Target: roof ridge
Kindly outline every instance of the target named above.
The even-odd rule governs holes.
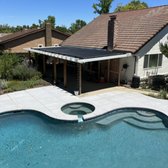
[[[71,34],[64,32],[61,31],[56,28],[55,29],[51,29],[51,30],[56,31],[59,33],[69,36],[71,36]]]
[[[45,27],[41,28],[36,28],[23,30],[15,32],[0,38],[0,43],[3,43],[8,41],[12,41],[12,40],[24,37],[30,34],[32,34],[46,30],[45,29]],[[56,31],[56,32],[66,36],[70,36],[70,34],[67,34],[60,31],[56,29],[52,29],[52,31]]]
[[[136,11],[149,10],[156,8],[167,7],[168,7],[168,5],[161,5],[159,6],[155,6],[142,9],[136,9],[125,11],[121,11],[117,12],[105,13],[101,15],[107,15],[114,14],[123,13]]]
[[[32,29],[28,29],[15,32],[10,34],[3,37],[2,37],[0,42],[2,43],[3,42],[10,41],[14,39],[23,37],[29,35],[31,33],[35,33],[39,31],[43,31],[45,29],[43,28],[38,29],[34,28]]]

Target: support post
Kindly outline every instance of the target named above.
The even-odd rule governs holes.
[[[121,75],[120,68],[120,57],[118,60],[118,86],[120,86],[120,79]]]
[[[98,65],[98,80],[100,80],[101,68],[101,62],[99,60]]]
[[[43,73],[44,77],[46,73],[46,57],[47,56],[43,55]]]
[[[31,57],[31,53],[32,52],[28,51],[28,56],[29,60]]]
[[[107,82],[111,81],[110,80],[110,60],[107,60]]]
[[[64,87],[67,87],[67,60],[64,60]]]
[[[82,92],[82,64],[78,64],[78,68],[79,82],[79,94],[83,93]]]
[[[54,57],[53,64],[53,83],[56,84],[56,78],[57,74],[56,63],[57,59],[55,58]]]

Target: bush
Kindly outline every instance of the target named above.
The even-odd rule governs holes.
[[[165,90],[161,90],[159,93],[159,97],[162,99],[167,99],[167,91]]]
[[[148,79],[146,77],[145,79],[141,79],[140,83],[140,87],[143,89],[148,89]]]
[[[6,89],[8,85],[7,86],[7,81],[5,80],[0,80],[0,90]]]
[[[12,70],[12,78],[16,80],[29,80],[33,78],[35,80],[40,79],[42,76],[42,74],[33,68],[29,67],[28,67],[25,65],[18,65],[15,67],[16,68]]]
[[[165,88],[166,84],[165,80],[165,76],[163,75],[157,75],[155,76],[150,76],[149,79],[149,86],[151,89],[158,90]]]
[[[3,53],[5,54],[0,55],[0,78],[5,79],[7,80],[12,79],[12,71],[16,65],[20,64],[23,60],[23,58],[14,54],[7,53]]]

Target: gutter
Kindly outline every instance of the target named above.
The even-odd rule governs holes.
[[[86,59],[82,59],[73,57],[66,55],[58,54],[47,52],[41,51],[31,48],[24,48],[24,50],[31,52],[37,53],[39,54],[46,55],[48,56],[57,58],[69,61],[78,63],[82,64],[90,62],[100,61],[112,59],[125,58],[133,56],[131,53],[129,53],[118,55],[105,56],[94,58]]]

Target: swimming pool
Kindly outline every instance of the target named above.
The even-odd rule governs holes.
[[[41,114],[29,111],[30,112],[13,113],[0,116],[0,168],[25,168],[29,167],[34,168],[54,168],[58,167],[63,168],[107,168],[111,167],[116,168],[121,168],[125,167],[132,168],[143,168],[150,167],[155,168],[167,166],[168,152],[168,131],[166,126],[160,120],[160,116],[156,115],[152,112],[146,112],[142,110],[138,111],[134,109],[125,109],[124,112],[129,114],[119,118],[118,113],[122,114],[123,110],[109,114],[93,120],[80,123],[57,121]],[[144,125],[139,123],[144,116]],[[164,115],[161,118],[164,118],[164,122],[166,125],[167,120]],[[136,114],[140,115],[139,119]],[[130,114],[130,112],[135,114]],[[136,120],[138,124],[136,125]]]

